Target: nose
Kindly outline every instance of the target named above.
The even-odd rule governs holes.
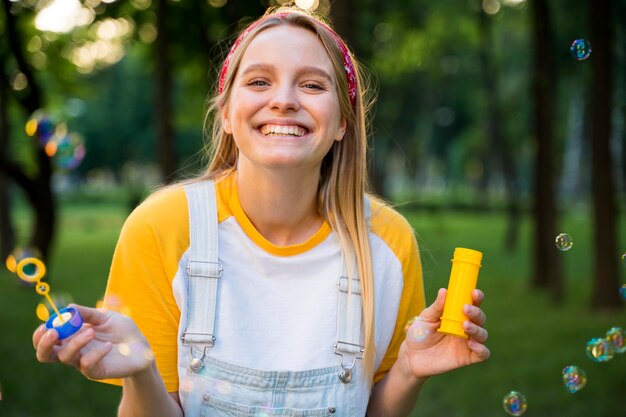
[[[275,87],[274,92],[270,100],[269,105],[272,109],[282,111],[296,111],[300,108],[300,104],[298,98],[296,88],[292,86],[287,84],[283,84]]]

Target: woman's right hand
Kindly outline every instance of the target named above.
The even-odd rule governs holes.
[[[73,305],[78,310],[83,319],[83,326],[77,333],[67,339],[59,341],[57,330],[47,330],[43,324],[33,333],[33,343],[36,350],[36,357],[41,363],[60,362],[77,368],[82,374],[91,379],[123,378],[132,376],[150,367],[154,360],[154,356],[147,341],[132,319],[116,312]]]

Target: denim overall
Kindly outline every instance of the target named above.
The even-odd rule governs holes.
[[[360,366],[363,350],[361,339],[361,302],[359,281],[354,278],[349,292],[345,261],[344,272],[337,282],[337,329],[335,342],[328,345],[337,355],[337,366],[299,371],[280,370],[272,371],[258,370],[223,362],[210,356],[217,336],[214,332],[219,283],[223,270],[218,257],[218,227],[215,188],[213,181],[205,181],[185,186],[189,206],[190,246],[186,263],[182,259],[179,268],[187,270],[181,275],[186,279],[187,289],[186,301],[181,307],[178,354],[179,393],[185,417],[220,417],[311,416],[356,417],[365,415],[371,387]]]

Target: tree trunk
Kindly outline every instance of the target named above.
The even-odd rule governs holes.
[[[4,260],[14,248],[15,244],[15,237],[14,228],[11,219],[11,203],[9,189],[9,181],[4,172],[0,171],[0,260]],[[8,117],[8,103],[5,84],[0,82],[0,156],[0,160],[4,160],[7,154],[10,128]]]
[[[594,222],[594,281],[592,303],[593,309],[614,309],[622,306],[622,302],[618,293],[619,284],[618,271],[618,253],[616,241],[617,222],[614,196],[616,192],[613,177],[613,165],[610,153],[612,102],[612,21],[610,0],[589,0],[593,43],[592,68],[591,127],[592,171]]]
[[[501,124],[502,116],[500,109],[497,71],[494,67],[490,54],[492,41],[492,24],[489,16],[481,10],[479,14],[479,29],[481,36],[480,48],[481,78],[484,91],[486,96],[487,108],[486,130],[488,149],[485,165],[489,164],[493,161],[498,160],[505,183],[506,197],[507,228],[505,232],[504,245],[509,252],[516,250],[519,234],[520,212],[514,161],[509,144],[503,133]],[[485,178],[490,170],[485,169]]]
[[[53,243],[56,227],[56,204],[51,185],[52,167],[50,159],[45,153],[42,147],[37,145],[35,152],[38,166],[38,171],[35,177],[28,177],[23,170],[11,161],[9,155],[3,154],[1,168],[25,193],[29,202],[32,206],[35,216],[31,238],[30,245],[40,250],[44,261],[48,259],[50,249]],[[32,71],[23,54],[23,47],[17,27],[16,16],[10,12],[11,6],[11,0],[2,0],[3,9],[5,14],[5,32],[7,44],[18,68],[26,77],[28,81],[28,87],[19,95],[14,96],[26,113],[31,114],[42,107],[41,91]],[[8,86],[8,82],[5,78],[8,71],[3,66],[2,70],[2,82]]]
[[[536,147],[536,156],[534,178],[534,205],[533,209],[534,219],[534,269],[531,285],[536,288],[549,287],[552,301],[556,303],[561,302],[563,297],[563,286],[561,260],[554,244],[556,234],[556,224],[554,162],[554,128],[553,124],[555,103],[554,92],[555,79],[551,48],[551,19],[547,0],[535,0],[531,2],[533,22],[534,73],[533,85],[534,111],[534,124]]]
[[[170,52],[170,36],[166,18],[168,5],[168,0],[158,0],[156,9],[157,17],[157,26],[158,34],[155,43],[156,65],[156,90],[157,94],[156,101],[157,139],[157,157],[161,170],[163,180],[166,184],[173,180],[176,169],[176,158],[175,139],[172,124],[172,82]]]

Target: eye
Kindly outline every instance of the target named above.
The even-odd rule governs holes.
[[[269,85],[269,84],[266,80],[260,79],[254,79],[246,83],[247,86],[256,87],[263,87]]]
[[[305,89],[318,90],[323,91],[327,89],[322,85],[318,83],[314,82],[306,82],[308,83],[304,83],[303,86]]]

